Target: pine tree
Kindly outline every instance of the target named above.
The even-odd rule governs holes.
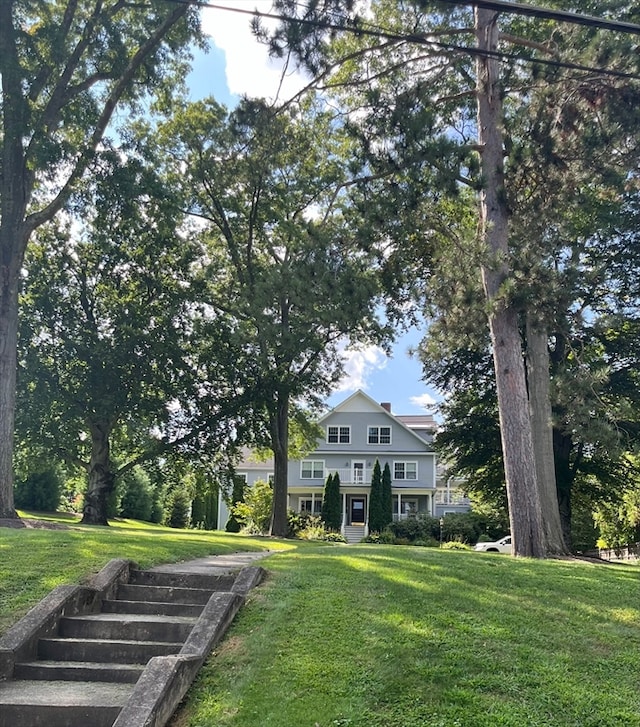
[[[331,531],[339,531],[341,526],[342,513],[341,512],[340,479],[337,472],[333,475],[329,475],[326,480],[322,503],[321,516],[326,528]]]
[[[373,469],[371,485],[369,511],[369,532],[381,532],[385,525],[383,507],[382,473],[379,461],[377,459]]]

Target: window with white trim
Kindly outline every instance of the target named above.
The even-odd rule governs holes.
[[[301,479],[324,479],[324,461],[318,460],[303,460],[301,463]]]
[[[327,442],[329,443],[350,444],[351,440],[351,426],[336,426],[332,425],[327,427]]]
[[[417,462],[413,461],[396,461],[394,464],[394,480],[417,480]]]
[[[368,436],[367,438],[368,444],[391,444],[391,426],[368,426]]]
[[[313,500],[300,498],[299,503],[299,513],[306,513],[316,515],[320,515],[322,508],[322,500],[318,498]]]

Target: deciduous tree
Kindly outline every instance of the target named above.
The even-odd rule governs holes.
[[[121,0],[105,3],[100,0],[4,0],[0,5],[0,73],[2,85],[2,103],[0,107],[0,517],[14,517],[12,460],[15,410],[19,286],[25,253],[32,233],[61,211],[82,178],[90,171],[117,108],[140,109],[180,63],[197,29],[197,11],[189,4],[176,4],[155,0],[140,6]]]
[[[343,371],[338,346],[346,340],[381,340],[383,333],[375,312],[378,291],[374,256],[359,247],[354,217],[358,212],[350,203],[348,192],[353,181],[343,153],[346,142],[336,119],[311,101],[285,110],[272,109],[260,101],[245,100],[231,113],[213,101],[192,104],[160,130],[159,140],[176,163],[174,184],[186,187],[191,199],[186,211],[198,219],[202,227],[200,238],[210,262],[200,273],[208,285],[201,331],[205,339],[209,330],[229,351],[229,379],[235,382],[256,413],[253,423],[260,445],[266,441],[274,453],[274,489],[272,535],[287,534],[287,473],[290,417],[298,402],[315,402],[328,393]]]

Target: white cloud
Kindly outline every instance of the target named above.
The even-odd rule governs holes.
[[[434,409],[437,405],[435,398],[426,392],[420,395],[410,397],[410,403],[420,408],[427,409]]]
[[[366,389],[368,385],[368,379],[374,372],[385,368],[387,364],[388,359],[384,351],[375,345],[361,349],[345,349],[342,353],[344,361],[345,375],[340,381],[337,388],[335,389],[335,393],[355,391],[359,389]]]
[[[267,98],[285,100],[291,97],[304,86],[305,82],[302,76],[294,72],[288,71],[283,78],[284,61],[277,59],[270,59],[266,45],[259,43],[250,30],[251,16],[246,14],[208,8],[203,10],[202,19],[204,32],[210,37],[215,45],[225,53],[227,86],[232,94]],[[270,0],[258,0],[252,5],[242,7],[252,11],[268,12],[272,10]],[[263,18],[262,22],[265,27],[274,27],[275,22]]]

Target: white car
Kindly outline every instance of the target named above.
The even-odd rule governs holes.
[[[510,535],[504,537],[497,541],[493,542],[479,542],[475,545],[474,550],[484,552],[495,552],[511,554],[512,550],[512,540]]]

